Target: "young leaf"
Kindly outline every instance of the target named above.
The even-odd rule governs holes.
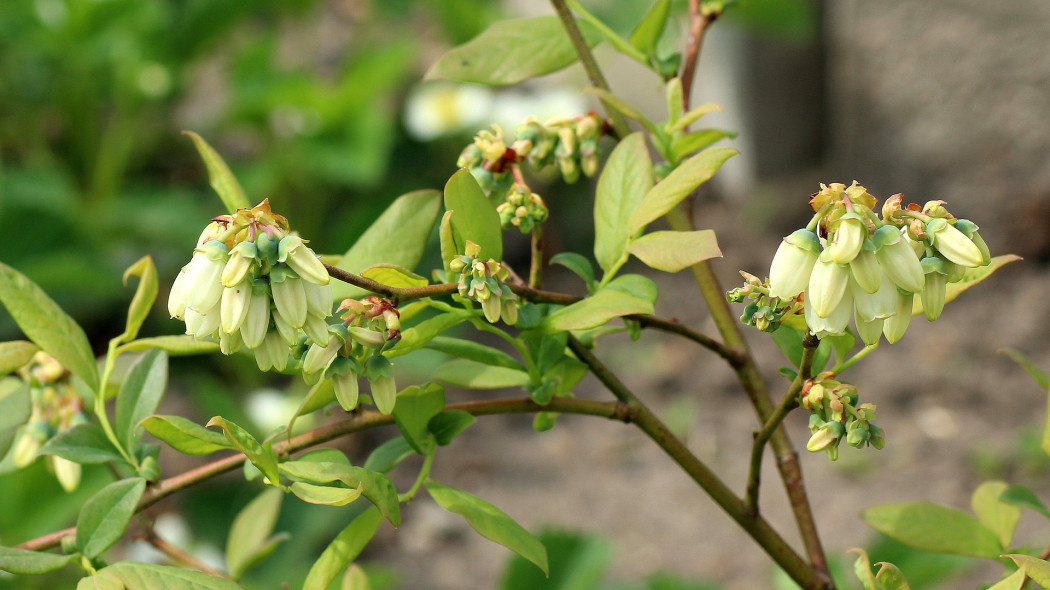
[[[123,279],[126,286],[129,277],[136,276],[140,279],[128,311],[128,315],[124,333],[118,337],[118,342],[126,342],[132,340],[136,337],[156,298],[158,290],[158,281],[156,269],[151,257],[147,255],[140,259],[125,271]]]
[[[584,280],[587,286],[588,292],[592,292],[595,288],[595,275],[593,267],[588,259],[579,254],[571,252],[561,252],[550,258],[549,263],[562,265]]]
[[[124,583],[120,578],[104,569],[99,571],[92,575],[80,579],[75,590],[126,590]]]
[[[528,383],[530,379],[527,372],[520,370],[484,364],[466,359],[454,359],[440,366],[433,374],[434,378],[454,386],[472,389],[496,389],[522,386]]]
[[[462,410],[452,410],[441,412],[434,416],[428,423],[427,427],[433,436],[438,445],[443,446],[447,445],[460,433],[476,421],[474,416]]]
[[[0,300],[25,335],[34,343],[82,380],[93,393],[99,391],[99,379],[94,355],[86,336],[81,327],[44,293],[39,287],[18,271],[0,262]]]
[[[123,536],[145,489],[146,480],[142,478],[130,478],[111,483],[96,493],[83,505],[77,518],[75,542],[78,550],[91,560],[98,557]]]
[[[864,590],[885,590],[876,580],[873,574],[869,556],[863,549],[857,548],[853,548],[848,551],[858,554],[858,557],[854,563],[854,573],[860,582]]]
[[[548,562],[546,549],[540,541],[500,509],[477,497],[456,488],[428,479],[424,484],[430,494],[443,509],[462,516],[473,529],[486,538],[504,546],[532,562],[546,574],[549,574]]]
[[[383,354],[389,358],[406,354],[423,347],[441,333],[455,325],[475,315],[475,313],[467,310],[459,310],[452,312],[447,312],[427,319],[413,326],[402,331],[402,337],[399,343]]]
[[[439,351],[454,357],[470,359],[485,364],[521,370],[525,369],[519,362],[508,354],[502,351],[473,341],[456,338],[437,336],[427,344],[427,348]]]
[[[1012,262],[1022,260],[1020,256],[1009,254],[993,257],[988,265],[981,267],[967,269],[962,278],[958,282],[947,284],[945,303],[952,301],[965,291],[984,280],[1001,267]],[[923,308],[919,297],[914,297],[912,315],[923,315]]]
[[[219,352],[219,344],[215,342],[196,339],[188,335],[169,335],[167,336],[149,337],[132,341],[117,347],[117,353],[134,352],[144,352],[155,348],[163,350],[171,356],[187,356]]]
[[[414,453],[413,449],[406,439],[402,436],[398,436],[380,445],[372,451],[366,460],[363,466],[365,469],[381,473],[386,473],[392,469],[403,460]]]
[[[132,366],[122,384],[117,398],[115,428],[118,439],[129,449],[133,449],[141,437],[141,433],[137,433],[136,429],[140,422],[155,412],[167,387],[168,371],[167,355],[161,350],[153,349],[138,359]]]
[[[1050,564],[1045,560],[1022,554],[1008,554],[1004,556],[1013,560],[1024,574],[1029,577],[1043,588],[1050,588]]]
[[[254,465],[259,469],[272,485],[279,485],[279,475],[276,456],[271,449],[265,448],[251,435],[241,427],[219,416],[215,416],[205,426],[218,426],[223,429],[227,437],[248,459]]]
[[[18,428],[28,421],[32,413],[31,398],[27,385],[21,384],[9,388],[0,388],[0,459],[6,455],[12,443]]]
[[[675,161],[679,161],[686,156],[711,145],[723,139],[734,139],[738,134],[732,131],[719,129],[702,129],[697,131],[689,133],[675,140],[671,147],[671,156]]]
[[[1024,586],[1026,573],[1024,567],[1015,571],[995,584],[987,588],[987,590],[1021,590]]]
[[[405,268],[397,265],[385,263],[381,263],[369,267],[363,270],[361,274],[366,278],[373,280],[382,284],[397,288],[413,288],[427,285],[429,281],[426,278],[416,274]]]
[[[1019,485],[1015,485],[1008,488],[1000,494],[999,501],[1014,505],[1021,507],[1026,507],[1039,513],[1050,519],[1050,512],[1047,508],[1029,488]]]
[[[687,160],[651,189],[646,195],[629,220],[629,234],[633,237],[638,237],[647,225],[668,212],[714,175],[727,159],[738,153],[735,149],[724,147],[714,147],[705,150]]]
[[[439,226],[439,245],[443,264],[443,268],[446,273],[451,273],[449,265],[452,259],[461,252],[464,252],[464,244],[457,243],[455,233],[451,224],[452,211],[445,211],[441,219]]]
[[[55,455],[77,463],[102,463],[112,461],[125,462],[117,449],[116,450],[100,427],[90,423],[80,423],[64,431],[53,437],[40,448],[38,455]]]
[[[115,577],[121,581],[126,588],[131,589],[145,588],[160,590],[243,590],[242,586],[233,581],[213,576],[197,571],[176,567],[128,561],[123,561],[109,566],[99,571],[97,575],[106,575]]]
[[[879,505],[865,510],[860,516],[873,528],[891,538],[911,547],[927,551],[995,559],[1002,553],[1003,548],[997,535],[970,515],[959,510],[925,501],[907,503]]]
[[[544,375],[565,357],[565,352],[568,345],[568,334],[561,332],[549,335],[531,333],[526,338],[529,352],[534,360],[538,373]]]
[[[430,69],[425,76],[426,80],[444,79],[498,86],[516,84],[525,80],[555,72],[577,62],[577,55],[558,17],[551,17],[499,21],[493,24],[472,40],[445,53]],[[580,29],[589,48],[595,46],[600,38],[596,30],[580,22]]]
[[[302,416],[324,408],[336,402],[334,386],[332,379],[322,379],[313,385],[304,398],[296,412],[295,417]]]
[[[1025,355],[1019,351],[1012,349],[1001,349],[1001,352],[1008,356],[1023,369],[1036,383],[1043,391],[1050,391],[1050,375],[1037,366]]]
[[[876,575],[876,580],[887,590],[911,590],[909,585],[902,572],[894,564],[883,562],[879,562],[880,569]]]
[[[626,249],[629,237],[627,221],[635,211],[653,185],[652,166],[642,133],[633,133],[619,143],[611,154],[598,180],[594,208],[595,239],[594,250],[595,258],[605,273],[606,278],[613,276],[617,270],[627,259]]]
[[[971,498],[971,506],[979,521],[986,527],[996,533],[1002,546],[1009,547],[1016,527],[1019,521],[1021,509],[1015,505],[1003,502],[1000,497],[1009,485],[1002,481],[985,481],[978,486]]]
[[[553,312],[544,319],[543,328],[544,333],[553,333],[558,331],[583,330],[598,327],[617,317],[639,314],[640,315],[654,313],[655,284],[639,275],[626,275],[616,279],[590,296],[576,303]],[[629,277],[630,281],[620,282]]]
[[[714,112],[721,112],[722,108],[717,103],[705,103],[690,110],[669,127],[668,131],[672,133],[682,131],[705,115]]]
[[[440,213],[441,205],[440,194],[434,190],[422,190],[408,193],[397,198],[357,240],[336,265],[340,268],[352,272],[358,273],[367,268],[380,263],[387,263],[410,269],[415,268],[421,259],[430,233]],[[336,280],[332,285],[334,300],[363,297],[368,293],[364,290]],[[397,240],[391,240],[390,236],[397,236]]]
[[[360,485],[354,489],[338,486],[326,486],[311,484],[303,482],[293,482],[290,488],[295,495],[305,502],[313,504],[335,506],[343,506],[352,502],[362,496],[362,489]]]
[[[326,590],[331,582],[357,557],[374,535],[382,521],[382,517],[374,507],[366,510],[354,518],[327,547],[311,568],[303,585],[303,590]]]
[[[665,87],[665,94],[666,106],[668,113],[668,127],[672,125],[681,117],[683,108],[683,91],[680,77],[676,76],[668,81]]]
[[[210,184],[225,205],[228,213],[233,214],[239,209],[250,208],[251,205],[239,183],[221,156],[197,133],[190,131],[183,131],[183,133],[191,138],[208,171]]]
[[[445,185],[444,194],[444,205],[447,211],[452,211],[451,222],[455,234],[464,241],[470,240],[480,246],[480,256],[482,260],[493,259],[497,261],[502,260],[502,231],[499,215],[469,171],[465,169],[461,169],[453,175]]]
[[[36,345],[27,341],[20,340],[0,343],[0,377],[5,376],[28,364],[39,349]]]
[[[0,546],[0,571],[18,575],[38,575],[57,570],[63,567],[76,557],[75,555],[66,555],[28,550],[10,547]]]
[[[224,449],[237,449],[235,445],[228,440],[226,436],[210,430],[180,416],[151,415],[140,422],[144,429],[158,439],[164,442],[176,450],[185,454],[198,456],[205,455]]]
[[[651,268],[671,273],[675,273],[704,260],[722,256],[714,232],[710,230],[700,230],[696,231],[659,231],[646,234],[630,241],[625,250],[634,255]]]
[[[625,116],[638,122],[655,138],[666,138],[664,132],[660,129],[650,120],[635,108],[618,96],[604,89],[593,87],[587,87],[582,90],[581,93],[595,95],[609,108],[615,109]]]
[[[429,383],[425,387],[411,386],[398,393],[398,400],[393,412],[395,422],[405,438],[417,453],[426,454],[433,446],[427,426],[431,419],[444,409],[445,403],[444,387],[434,383]]]
[[[650,57],[655,55],[656,45],[663,33],[669,16],[671,4],[670,0],[657,0],[634,29],[629,38],[631,45],[646,55]]]
[[[290,477],[307,483],[324,484],[338,481],[353,489],[360,487],[364,496],[371,501],[394,526],[399,526],[401,517],[397,493],[391,481],[385,475],[362,468],[338,463],[307,461],[301,460],[282,462],[279,469]]]
[[[247,570],[259,561],[259,551],[267,547],[279,514],[283,493],[280,489],[271,487],[266,489],[250,502],[238,513],[233,522],[226,543],[226,561],[228,573],[235,579],[240,579]]]

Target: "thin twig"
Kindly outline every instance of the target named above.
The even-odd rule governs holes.
[[[185,551],[161,538],[155,531],[152,526],[145,526],[143,534],[141,538],[160,551],[167,555],[172,559],[177,562],[208,575],[232,580],[232,578],[214,569],[209,567]]]
[[[681,72],[684,111],[688,112],[691,101],[691,93],[703,42],[704,34],[707,28],[719,15],[715,13],[705,14],[701,8],[701,0],[689,0],[689,38]]]

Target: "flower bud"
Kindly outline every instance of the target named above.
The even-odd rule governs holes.
[[[869,321],[864,319],[859,315],[855,315],[854,319],[856,324],[857,331],[857,335],[865,345],[871,346],[877,344],[882,336],[884,327],[885,319],[874,319]]]
[[[214,336],[219,332],[220,324],[220,305],[215,305],[207,314],[203,314],[191,307],[187,307],[185,311],[186,334],[190,335],[197,339],[205,338],[210,336]]]
[[[858,420],[852,423],[846,434],[846,441],[848,445],[857,448],[861,448],[867,443],[869,436],[869,431],[867,427],[867,423]]]
[[[978,233],[978,226],[970,220],[960,219],[956,221],[955,227],[972,240],[981,252],[983,262],[982,266],[990,263],[991,259],[990,250],[982,237]],[[952,282],[949,276],[949,282]]]
[[[173,283],[169,294],[168,307],[170,317],[178,319],[183,319],[187,305],[183,288],[186,275],[186,265],[180,271]]]
[[[491,323],[495,323],[500,319],[501,305],[501,297],[497,296],[487,296],[481,303],[484,314],[487,320]]]
[[[807,288],[812,271],[820,253],[819,240],[814,232],[804,229],[799,229],[784,238],[773,258],[769,275],[770,296],[785,299],[792,299]]]
[[[245,278],[253,265],[258,254],[258,249],[254,242],[245,241],[236,245],[230,253],[229,259],[224,266],[221,278],[222,285],[228,288],[233,287],[241,283]]]
[[[514,325],[517,323],[518,315],[517,301],[505,296],[502,297],[501,310],[501,315],[505,323],[509,325]]]
[[[347,411],[351,411],[357,407],[359,400],[359,384],[358,375],[352,370],[343,375],[333,377],[333,386],[336,399],[342,408]]]
[[[383,346],[387,340],[386,336],[382,333],[361,327],[351,326],[348,330],[350,337],[355,341],[360,343],[365,346],[372,348],[378,348]]]
[[[332,289],[330,284],[320,285],[313,283],[304,281],[303,286],[307,301],[307,308],[308,314],[324,319],[332,315],[333,295]]]
[[[266,335],[270,322],[270,294],[268,284],[261,280],[253,280],[251,284],[251,301],[248,305],[248,310],[240,329],[244,344],[248,347],[253,349],[260,346]]]
[[[874,247],[870,240],[867,240],[864,247],[853,260],[849,263],[851,275],[862,289],[868,293],[874,293],[880,288],[884,274],[874,254]]]
[[[958,229],[941,218],[936,218],[927,223],[926,228],[931,237],[931,243],[947,260],[966,267],[979,267],[986,263],[980,248],[969,238]]]
[[[344,342],[331,333],[328,343],[323,346],[316,344],[311,345],[303,360],[302,370],[304,374],[313,374],[322,372],[330,366],[344,345]]]
[[[225,355],[232,355],[241,349],[243,345],[243,339],[239,331],[231,333],[220,332],[219,339],[220,352]]]
[[[862,218],[858,214],[850,212],[843,215],[839,220],[839,224],[830,243],[827,248],[830,254],[831,260],[837,264],[848,264],[858,255],[867,237],[867,228]]]
[[[320,344],[328,342],[330,335],[328,328],[329,324],[323,319],[313,315],[308,315],[305,323],[303,329],[312,344]]]
[[[396,401],[396,385],[394,380],[393,365],[387,358],[381,355],[375,355],[367,362],[365,374],[370,383],[373,402],[380,413],[389,414],[393,411]]]
[[[900,340],[906,331],[911,320],[914,295],[911,293],[906,293],[898,290],[897,295],[897,303],[894,315],[886,319],[883,328],[883,332],[888,342],[892,344]]]
[[[286,264],[294,270],[305,281],[318,285],[328,285],[330,281],[329,273],[311,248],[306,246],[300,236],[288,235],[281,239],[278,250],[278,261]]]
[[[239,330],[248,314],[252,300],[252,290],[251,282],[246,280],[232,287],[224,288],[221,300],[220,311],[220,324],[223,332],[231,334]],[[266,302],[267,308],[270,303]]]
[[[850,276],[849,267],[833,262],[829,253],[826,249],[819,257],[810,276],[806,297],[805,305],[812,308],[818,317],[827,318],[838,305],[846,291]]]
[[[38,451],[50,436],[49,429],[45,423],[41,422],[36,422],[25,425],[19,428],[19,432],[18,439],[14,446],[12,453],[13,463],[16,468],[22,468],[31,464],[35,461]]]
[[[277,310],[292,328],[299,328],[304,325],[308,311],[308,304],[302,279],[298,277],[292,269],[286,266],[279,265],[270,270],[270,280],[272,296]]]
[[[294,346],[298,341],[298,329],[291,326],[283,316],[278,309],[271,309],[271,316],[277,332],[284,341],[287,346]]]
[[[876,247],[876,256],[883,270],[897,286],[906,291],[913,293],[921,292],[924,281],[924,277],[919,259],[905,241],[898,230],[891,226],[883,226],[876,231],[872,241]]]
[[[221,280],[221,276],[227,260],[227,247],[222,243],[214,240],[205,243],[197,249],[186,268],[187,275],[181,287],[184,293],[187,305],[200,311],[210,309],[218,303],[221,297],[223,286]]]
[[[925,282],[924,287],[920,294],[920,299],[922,303],[924,314],[928,321],[935,321],[941,314],[945,305],[947,273],[943,261],[937,257],[927,257],[921,261],[925,274]]]

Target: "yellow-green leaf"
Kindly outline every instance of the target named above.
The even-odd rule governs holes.
[[[629,237],[628,221],[653,185],[652,167],[643,135],[635,132],[620,142],[612,152],[598,180],[594,208],[595,241],[594,246],[595,258],[607,277],[611,277],[627,259],[626,249]]]
[[[1008,554],[1004,556],[1013,560],[1024,573],[1043,588],[1050,588],[1050,565],[1047,561],[1030,556],[1021,554]]]
[[[183,131],[183,133],[191,138],[208,171],[210,184],[224,204],[229,214],[233,214],[239,209],[250,208],[251,205],[239,183],[221,156],[197,133],[190,131]]]
[[[650,190],[629,220],[630,236],[639,236],[647,225],[668,212],[714,175],[727,160],[738,153],[736,149],[725,147],[711,147],[697,154],[684,162]]]
[[[634,255],[647,265],[658,270],[674,273],[707,259],[722,256],[715,234],[712,230],[699,230],[695,231],[660,231],[649,233],[631,241],[627,246],[626,251]]]
[[[1009,547],[1016,527],[1019,521],[1021,511],[1020,507],[1002,501],[1001,496],[1009,487],[1007,483],[1002,481],[985,481],[978,486],[971,498],[971,506],[979,521],[985,526],[996,533],[1003,547]]]
[[[362,276],[388,286],[399,288],[412,288],[425,286],[429,283],[426,278],[416,274],[405,268],[394,264],[382,263],[367,268],[362,271]]]
[[[126,342],[134,339],[149,313],[158,293],[158,279],[156,269],[151,257],[147,255],[140,259],[125,271],[123,279],[126,286],[129,277],[136,276],[140,279],[131,303],[129,307],[125,330],[123,334],[116,339],[118,343]]]
[[[946,290],[945,303],[949,302],[955,299],[963,292],[984,280],[1001,267],[1009,263],[1021,260],[1021,256],[1010,254],[993,257],[988,265],[967,270],[960,281],[948,284]],[[912,310],[913,316],[923,314],[923,308],[919,297],[915,297]]]

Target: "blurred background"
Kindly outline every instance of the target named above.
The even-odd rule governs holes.
[[[131,291],[120,284],[123,269],[145,254],[153,255],[165,286],[185,262],[203,224],[222,210],[184,128],[200,133],[224,156],[254,202],[267,198],[319,252],[342,253],[398,194],[443,185],[474,131],[496,121],[510,132],[521,119],[597,109],[577,91],[586,82],[578,66],[521,87],[497,89],[420,82],[423,73],[445,49],[468,40],[498,18],[550,14],[550,4],[537,0],[242,0],[4,0],[0,10],[0,260],[26,273],[82,324],[99,353],[123,319]],[[958,587],[962,580],[993,581],[998,571],[911,553],[875,537],[856,514],[871,503],[930,499],[964,508],[979,480],[998,476],[1049,494],[1050,463],[1038,448],[1045,395],[997,349],[1017,348],[1050,369],[1046,264],[1050,254],[1050,4],[1042,0],[839,0],[741,0],[708,32],[693,101],[720,103],[725,110],[703,123],[739,131],[740,156],[730,161],[697,203],[698,224],[715,229],[726,258],[714,264],[727,289],[737,282],[737,269],[763,274],[781,237],[808,220],[806,201],[819,183],[859,181],[880,199],[901,191],[907,200],[945,199],[954,213],[977,221],[994,254],[1013,252],[1026,257],[955,302],[935,325],[916,319],[904,342],[881,351],[846,375],[879,410],[888,441],[884,452],[845,450],[837,465],[816,454],[802,459],[828,552],[844,564],[848,546],[876,547],[874,558],[910,563],[913,588]],[[563,418],[553,431],[537,436],[526,418],[480,420],[438,459],[434,475],[496,503],[531,529],[559,527],[565,555],[585,555],[605,588],[784,588],[764,555],[646,440],[619,425]],[[727,368],[689,345],[647,333],[639,344],[610,338],[598,351],[614,365],[630,367],[628,379],[733,486],[740,487],[753,419]],[[376,588],[513,588],[507,555],[423,498],[408,508],[401,531],[384,528],[364,556]],[[265,433],[293,412],[304,389],[292,379],[260,375],[251,359],[173,359],[173,381],[164,411],[203,421],[218,413]],[[80,504],[110,475],[87,469],[80,491],[65,497],[39,460],[31,469],[0,475],[0,543],[14,544],[72,523]],[[218,559],[233,515],[260,491],[235,474],[154,507],[161,532],[205,559]],[[344,523],[332,509],[288,501],[277,526],[294,537],[245,580],[249,588],[299,587],[311,560]],[[547,234],[553,247],[589,254],[590,188],[541,177],[534,184],[553,210]],[[664,118],[660,83],[603,45],[596,51],[614,89],[656,120]],[[664,276],[658,312],[715,333],[685,276]],[[625,36],[648,7],[648,0],[591,0],[582,3]],[[762,508],[791,537],[782,494],[771,470]],[[750,334],[775,392],[787,384],[774,372],[781,361],[763,334]],[[13,580],[0,576],[0,588],[69,587],[69,579]],[[379,432],[339,443],[361,457],[391,433]],[[142,332],[149,335],[178,332],[161,305]],[[663,40],[668,47],[684,45],[685,23],[679,18]],[[166,475],[195,464],[185,457],[163,456]],[[19,337],[12,320],[0,311],[0,340]],[[579,290],[579,285],[551,270],[550,286]],[[121,549],[135,559],[150,559],[144,542]],[[1030,526],[1030,543],[1045,546],[1048,529]],[[803,420],[788,421],[797,444],[807,437]],[[577,393],[602,397],[599,385],[587,380]]]

